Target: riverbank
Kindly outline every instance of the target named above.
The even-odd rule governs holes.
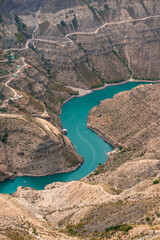
[[[92,92],[101,90],[111,86],[116,86],[128,83],[129,82],[137,82],[137,83],[139,82],[150,83],[148,84],[153,83],[160,83],[160,80],[152,81],[154,80],[149,81],[151,80],[138,80],[131,78],[130,78],[127,80],[115,83],[103,83],[105,84],[101,87],[100,87],[93,89],[86,89],[78,88],[69,86],[65,86],[73,90],[78,92],[78,95],[73,95],[71,96],[63,102],[60,112],[57,114],[60,115],[62,114],[62,109],[64,104],[65,104],[69,101],[74,98],[86,96],[85,95],[91,94]]]
[[[110,169],[115,169],[121,166],[124,162],[129,161],[135,159],[140,161],[144,159],[149,159],[153,161],[159,158],[158,142],[159,134],[159,100],[160,84],[147,84],[143,85],[140,85],[136,87],[129,91],[124,92],[116,95],[112,98],[104,100],[98,105],[91,110],[88,119],[88,123],[87,127],[99,135],[105,141],[111,144],[114,148],[118,148],[117,154],[111,156],[106,163],[104,168],[107,172],[109,168]]]
[[[88,122],[86,127],[94,132],[99,135],[102,139],[113,147],[113,152],[114,150],[114,149],[119,147],[117,143],[116,145],[113,140],[110,138],[105,136],[104,134],[94,127],[92,127]]]
[[[127,80],[115,83],[103,83],[105,84],[101,87],[96,88],[92,89],[86,89],[78,88],[69,86],[65,86],[73,90],[78,92],[78,95],[74,95],[65,100],[63,103],[64,104],[70,100],[75,97],[81,97],[92,93],[92,92],[104,89],[110,86],[116,86],[128,83],[129,82],[137,82],[152,83],[160,83],[160,80],[154,80],[156,81],[150,80],[143,80],[130,78]]]
[[[40,190],[44,189],[44,186],[53,182],[66,182],[81,179],[94,171],[100,163],[103,164],[107,161],[107,153],[112,151],[111,145],[115,148],[116,147],[112,139],[112,134],[111,139],[105,138],[101,135],[102,138],[99,137],[100,133],[96,134],[92,131],[86,129],[86,125],[89,111],[94,107],[98,105],[106,99],[111,98],[115,95],[120,92],[128,91],[137,86],[142,84],[142,82],[138,83],[129,82],[125,84],[123,82],[117,86],[111,87],[106,88],[99,91],[94,91],[86,96],[73,99],[64,106],[62,115],[60,117],[61,121],[63,125],[63,128],[68,129],[68,136],[74,145],[77,153],[84,158],[84,164],[75,171],[67,173],[62,174],[58,174],[42,177],[34,178],[36,177],[17,177],[14,181],[10,181],[1,185],[1,192],[7,193],[11,193],[15,191],[18,186],[25,186],[24,181],[26,181],[29,186]],[[28,173],[28,171],[24,171],[24,173]],[[116,142],[121,144],[121,141]],[[121,156],[125,156],[122,153]],[[107,144],[108,141],[110,144]],[[104,139],[105,141],[101,140]],[[109,155],[112,156],[113,154]]]
[[[102,230],[106,234],[106,230],[112,226],[116,226],[127,227],[126,222],[131,228],[130,232],[125,232],[123,240],[133,238],[131,226],[136,237],[139,232],[139,224],[143,234],[149,225],[147,219],[149,218],[153,226],[157,229],[156,220],[159,225],[158,213],[160,194],[160,184],[153,184],[160,176],[155,174],[159,171],[160,161],[152,159],[140,159],[124,163],[122,161],[120,168],[112,171],[108,168],[108,164],[113,167],[111,159],[118,154],[111,154],[107,167],[103,172],[103,162],[100,162],[102,155],[96,155],[102,153],[105,160],[107,159],[106,153],[108,153],[112,150],[107,149],[105,144],[104,148],[100,148],[104,141],[91,131],[86,129],[86,121],[89,109],[101,102],[103,103],[105,98],[114,96],[117,92],[128,91],[118,95],[124,100],[123,95],[129,95],[131,89],[139,84],[128,83],[123,86],[112,87],[89,95],[83,98],[75,99],[66,105],[63,111],[63,119],[64,127],[69,127],[68,135],[76,147],[78,154],[80,154],[79,149],[88,153],[91,149],[91,154],[85,158],[84,164],[76,171],[71,173],[39,178],[35,178],[27,177],[17,178],[13,181],[9,181],[1,185],[1,191],[6,190],[10,186],[11,192],[16,186],[18,180],[17,186],[25,186],[18,188],[16,192],[11,196],[0,194],[2,207],[1,214],[3,218],[2,224],[10,224],[9,220],[25,218],[27,222],[31,221],[31,226],[38,221],[42,221],[42,227],[48,226],[44,230],[46,235],[48,227],[60,229],[62,231],[67,225],[67,235],[71,225],[71,232],[77,234],[77,228],[81,234],[85,234],[83,226],[88,230],[83,239],[87,239],[88,233],[90,230],[90,235],[97,239],[102,237]],[[78,176],[85,175],[87,170],[93,163],[95,168],[98,164],[100,166],[96,171],[92,170],[93,174],[86,178],[80,177],[81,181],[76,181]],[[120,157],[124,157],[124,155],[128,153],[122,150],[117,152],[119,153],[116,163],[120,162]],[[117,108],[120,112],[125,105],[118,101]],[[157,109],[158,105],[154,106],[147,94],[147,100]],[[144,91],[145,87],[139,86],[140,90],[138,94]],[[149,83],[145,88],[154,88]],[[138,109],[133,102],[133,110]],[[106,100],[112,102],[116,97]],[[149,142],[149,151],[153,144]],[[102,142],[97,145],[97,139]],[[28,211],[28,218],[26,218],[26,211]],[[93,122],[96,123],[96,118],[93,118]],[[150,133],[155,133],[152,128]],[[126,104],[131,101],[125,100]],[[139,101],[143,106],[143,101]],[[121,117],[126,117],[123,113]],[[140,124],[140,129],[144,124]],[[112,105],[108,104],[113,110]],[[5,208],[9,205],[10,209]],[[148,114],[149,120],[150,122],[150,115]],[[44,185],[47,185],[44,191],[44,190]],[[133,89],[134,94],[136,88]],[[135,96],[131,99],[135,100]],[[36,189],[42,190],[38,192]],[[18,224],[22,225],[22,221]],[[134,230],[137,226],[138,230]],[[55,238],[52,234],[51,238]],[[154,99],[157,99],[157,94]],[[139,111],[137,116],[140,116]],[[124,123],[125,127],[128,124]],[[47,239],[45,234],[44,239]],[[74,234],[73,239],[76,239]],[[150,106],[148,108],[150,112]],[[152,117],[158,117],[157,115]],[[131,127],[133,126],[131,121]]]
[[[69,97],[69,98],[64,101],[62,106],[73,98],[80,97],[90,94],[95,91],[98,91],[106,88],[112,86],[116,86],[128,83],[129,82],[139,82],[150,83],[148,84],[153,83],[160,83],[160,80],[152,81],[154,80],[141,80],[130,78],[127,80],[115,83],[103,83],[105,84],[101,87],[100,87],[93,89],[87,89],[77,88],[69,86],[65,86],[73,90],[78,92],[78,95],[73,95]],[[59,114],[59,115],[61,114],[61,110]]]

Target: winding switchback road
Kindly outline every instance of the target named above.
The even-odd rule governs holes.
[[[73,41],[68,37],[75,35],[90,35],[97,34],[101,28],[102,29],[106,27],[106,26],[119,25],[127,23],[137,22],[140,21],[144,21],[149,19],[160,18],[160,15],[156,15],[154,16],[150,16],[142,18],[136,19],[130,19],[122,21],[114,22],[107,22],[102,25],[95,30],[96,31],[87,32],[83,31],[81,32],[79,31],[71,33],[65,35],[65,39],[66,37],[69,43],[70,41],[73,45]],[[29,48],[29,44],[32,42],[36,41],[45,42],[56,44],[60,46],[60,47],[64,47],[63,46],[62,44],[66,44],[66,40],[64,41],[56,41],[52,40],[44,39],[35,38],[35,32],[38,28],[38,21],[36,24],[36,27],[33,32],[32,37],[31,39],[28,39],[25,45],[25,47],[21,48],[15,48],[5,49],[4,52],[11,51],[21,51],[25,50]]]
[[[13,75],[16,74],[20,73],[21,70],[27,65],[24,60],[25,59],[21,57],[23,64],[15,73],[8,75],[10,77],[7,81],[7,82],[4,83],[5,87],[7,87],[12,93],[13,91],[13,97],[11,98],[16,99],[23,97],[22,96],[22,95],[17,94],[16,90],[8,85],[12,80],[13,82]],[[8,101],[11,99],[9,98],[7,99],[6,99],[1,107],[2,108],[6,106],[7,103],[8,105]],[[7,77],[6,75],[5,77]]]
[[[14,93],[13,98],[17,98],[18,97],[17,93],[13,88],[8,85],[13,79],[12,80],[13,77],[14,76],[10,77],[6,83],[4,85],[8,88]],[[25,63],[24,58],[21,58],[23,63],[23,65],[13,74],[17,74],[28,64]],[[5,100],[7,101],[10,99]]]
[[[160,18],[160,15],[150,16],[145,17],[137,19],[131,19],[115,22],[108,22],[104,23],[94,31],[88,32],[83,32],[85,31],[80,32],[80,31],[75,32],[65,35],[65,39],[67,39],[67,42],[62,40],[56,41],[47,39],[43,39],[35,38],[35,33],[38,28],[39,24],[38,23],[38,16],[41,10],[40,8],[36,15],[35,25],[36,25],[35,29],[34,29],[32,34],[32,38],[27,40],[24,48],[17,48],[5,49],[4,52],[11,51],[23,51],[29,48],[29,44],[32,42],[36,41],[50,43],[56,44],[60,46],[60,47],[64,47],[65,44],[69,42],[71,42],[73,45],[73,41],[68,37],[75,35],[90,35],[97,34],[101,28],[102,29],[106,27],[106,26],[119,25],[127,23],[137,22],[140,21],[144,21],[149,19]],[[6,87],[10,89],[13,93],[13,98],[18,98],[18,95],[16,91],[11,87],[8,84],[13,80],[11,76],[5,84]],[[19,69],[13,74],[18,74],[27,64],[25,63],[24,58],[21,58],[23,62],[23,64],[20,69]],[[47,117],[48,115],[47,111],[45,109],[45,105],[44,107],[44,111],[42,115],[42,116]],[[5,101],[6,103],[10,100],[9,99]],[[2,60],[5,61],[7,60]],[[10,76],[12,75],[7,75]]]
[[[22,70],[23,69],[27,66],[27,63],[26,63],[24,58],[22,56],[21,59],[23,63],[23,65],[14,73],[7,76],[10,77],[4,85],[13,92],[13,94],[12,98],[14,99],[18,99],[22,97],[23,96],[22,94],[18,94],[16,90],[13,88],[9,86],[9,84],[12,80],[13,82],[13,75],[20,73]],[[47,111],[46,112],[46,108],[44,104],[42,103],[44,102],[41,102],[43,106],[44,111],[38,116],[44,118],[48,118],[50,117]],[[11,99],[9,98],[7,99],[6,99],[1,107],[1,108],[7,106],[5,105],[9,103],[7,102]],[[7,77],[6,75],[5,77]],[[1,115],[3,115],[2,113]]]
[[[107,26],[117,25],[121,25],[122,24],[134,22],[139,21],[144,21],[148,19],[156,18],[160,18],[160,15],[156,15],[154,16],[150,16],[142,18],[136,19],[130,19],[122,21],[116,22],[107,22],[102,25],[95,30],[96,31],[88,32],[76,32],[70,33],[65,36],[67,38],[73,35],[90,35],[97,34],[99,30]]]

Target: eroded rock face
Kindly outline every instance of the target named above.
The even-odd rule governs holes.
[[[117,94],[111,99],[105,100],[98,106],[92,109],[89,118],[90,124],[94,126],[96,130],[100,132],[112,140],[113,144],[121,146],[118,152],[110,155],[109,159],[103,169],[100,169],[104,172],[95,176],[94,173],[82,181],[76,181],[64,183],[53,183],[45,187],[45,190],[39,191],[31,188],[19,187],[12,196],[0,195],[0,236],[2,239],[12,235],[30,237],[34,238],[35,236],[44,239],[48,239],[63,240],[90,239],[109,238],[113,240],[120,238],[124,240],[135,239],[140,235],[147,237],[153,236],[156,240],[160,238],[159,224],[160,181],[159,138],[159,129],[158,122],[159,120],[160,84],[149,85],[139,86],[130,91]],[[5,121],[8,127],[8,137],[6,145],[3,143],[6,149],[10,149],[13,144],[17,140],[14,131],[22,140],[20,146],[25,151],[25,155],[30,154],[27,150],[26,142],[34,147],[30,156],[34,156],[35,165],[38,157],[41,164],[43,161],[42,154],[47,149],[54,150],[54,157],[63,155],[65,143],[68,139],[63,139],[64,144],[62,149],[61,135],[58,129],[44,119],[40,118],[28,119],[20,115],[14,115],[4,114],[1,122],[5,127]],[[33,142],[27,140],[27,133],[32,129]],[[112,229],[121,226],[121,230],[116,231]],[[49,151],[45,153],[51,162]],[[4,163],[0,165],[7,171]],[[22,164],[22,172],[26,166]],[[148,115],[152,110],[152,116]],[[153,131],[156,125],[157,131]],[[148,146],[147,143],[153,143]],[[148,222],[153,225],[151,227]],[[10,134],[9,129],[12,130]],[[21,130],[23,124],[23,130]]]
[[[120,93],[116,95],[111,99],[103,100],[100,105],[93,108],[89,115],[88,121],[91,125],[104,134],[107,138],[111,139],[111,143],[114,145],[118,145],[123,146],[126,148],[133,149],[141,148],[141,150],[143,145],[147,153],[154,150],[152,157],[156,157],[156,153],[154,145],[158,148],[157,143],[158,145],[159,129],[159,120],[160,108],[159,104],[160,100],[160,84],[156,84],[152,85],[141,85],[137,87],[130,91]],[[150,143],[148,142],[154,142],[154,144],[147,145]],[[160,157],[157,155],[158,159]],[[155,141],[152,140],[155,139]]]
[[[120,193],[111,185],[102,183],[94,184],[80,181],[64,183],[54,183],[46,186],[45,190],[39,191],[30,188],[20,187],[18,188],[16,193],[9,197],[9,196],[1,194],[0,199],[1,206],[0,213],[1,218],[0,227],[0,235],[5,236],[10,233],[17,231],[17,235],[21,233],[25,236],[40,237],[43,239],[53,239],[53,235],[55,240],[68,239],[76,240],[77,239],[98,239],[103,236],[103,238],[109,238],[113,240],[120,237],[124,240],[136,238],[138,234],[145,234],[145,236],[160,236],[160,231],[150,227],[146,219],[147,216],[149,220],[158,230],[159,224],[159,219],[158,214],[159,210],[160,188],[160,184],[153,185],[154,178],[149,180],[143,181],[134,187]],[[116,231],[112,229],[108,232],[105,231],[106,228],[123,224],[133,230],[128,230],[126,235],[125,230]]]
[[[0,133],[1,137],[0,150],[1,154],[0,159],[1,164],[0,167],[1,174],[0,175],[0,179],[2,182],[6,178],[10,178],[17,175],[20,176],[24,175],[41,176],[57,173],[63,172],[67,172],[72,171],[79,167],[83,161],[81,157],[75,152],[74,148],[68,138],[62,134],[59,130],[46,120],[38,118],[25,118],[19,115],[11,115],[1,115],[0,118]]]
[[[32,68],[26,68],[18,74],[18,78],[10,83],[10,86],[34,97],[45,105],[46,109],[50,116],[50,121],[56,126],[60,126],[60,122],[57,115],[60,111],[63,102],[76,92],[69,89],[65,86],[80,87],[86,89],[96,87],[101,85],[105,82],[113,82],[127,79],[131,76],[139,78],[151,78],[156,79],[160,77],[159,62],[159,13],[160,7],[157,0],[153,2],[148,0],[139,2],[138,0],[133,2],[125,0],[121,1],[76,1],[72,2],[68,1],[44,1],[40,0],[34,1],[29,0],[25,1],[6,0],[1,2],[0,19],[1,40],[0,47],[5,50],[9,49],[25,59],[27,64],[31,64]],[[49,160],[53,152],[57,142],[50,139],[44,144],[38,141],[36,148],[31,152],[36,162],[39,158],[44,159],[46,151]],[[31,100],[25,109],[32,117],[36,115],[31,106]],[[18,151],[18,158],[23,159],[24,151]],[[20,58],[14,61],[18,64],[23,64]],[[37,171],[30,164],[30,171]],[[9,95],[12,97],[11,91],[7,89]],[[41,170],[41,164],[35,168]],[[15,70],[10,65],[10,72]],[[58,162],[54,163],[57,164],[56,171],[58,168]],[[137,154],[144,154],[139,151]],[[152,130],[156,131],[156,126]],[[62,159],[61,154],[58,158]],[[18,104],[15,108],[19,108]],[[29,133],[31,137],[33,133]],[[8,64],[4,62],[3,65]]]
[[[160,10],[159,1],[151,1],[149,0],[132,2],[127,0],[119,1],[73,1],[33,1],[19,1],[11,1],[5,1],[2,6],[2,9],[7,10],[12,17],[8,18],[2,14],[3,19],[4,18],[1,35],[2,39],[0,47],[4,48],[8,48],[17,46],[21,47],[25,44],[16,39],[15,35],[17,28],[12,18],[16,13],[27,27],[26,30],[27,36],[24,37],[24,41],[34,36],[35,39],[34,44],[35,49],[29,50],[25,50],[29,56],[25,57],[37,66],[44,72],[47,70],[50,75],[51,79],[62,84],[78,87],[89,88],[99,86],[104,82],[112,82],[125,80],[131,76],[141,79],[156,79],[160,78],[159,61],[159,46],[160,18],[159,14]]]
[[[159,105],[160,101],[160,84],[149,85],[141,85],[130,91],[120,93],[114,96],[113,99],[109,99],[102,101],[100,105],[93,108],[90,113],[88,120],[91,127],[94,130],[114,146],[119,148],[116,153],[110,155],[105,167],[106,170],[111,170],[114,172],[106,176],[107,181],[113,184],[115,178],[116,178],[115,183],[119,188],[123,188],[133,186],[135,183],[153,175],[159,171],[160,150],[160,130],[159,123],[160,109]],[[127,164],[129,165],[119,166],[126,161],[132,161]],[[130,178],[128,181],[124,181],[129,174]]]

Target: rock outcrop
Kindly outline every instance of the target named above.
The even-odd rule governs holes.
[[[1,205],[0,214],[1,218],[0,227],[0,236],[8,239],[19,239],[14,236],[21,236],[21,239],[29,238],[34,239],[52,239],[59,240],[63,239],[67,240],[86,239],[124,239],[122,240],[136,239],[141,236],[152,239],[158,240],[160,236],[159,225],[159,216],[160,184],[153,184],[153,179],[144,181],[131,188],[120,193],[112,186],[104,183],[94,184],[80,181],[65,183],[56,183],[46,186],[45,190],[39,191],[29,188],[19,187],[16,192],[11,196],[0,194],[0,201]]]
[[[159,172],[160,164],[160,130],[159,123],[160,109],[159,105],[160,99],[160,84],[153,84],[148,85],[141,85],[130,91],[120,93],[114,96],[113,99],[109,99],[102,101],[100,105],[93,108],[90,113],[88,120],[91,128],[101,135],[106,140],[110,142],[113,146],[118,147],[117,152],[110,154],[106,164],[104,167],[106,171],[110,170],[113,172],[105,177],[107,182],[114,184],[119,188],[125,188],[130,187],[143,180]],[[127,176],[129,176],[128,182],[126,180]]]
[[[152,85],[141,85],[130,91],[117,94],[113,98],[102,101],[100,105],[93,108],[90,113],[89,118],[90,125],[105,138],[110,140],[115,145],[119,146],[116,152],[110,154],[109,158],[106,164],[98,167],[96,174],[92,173],[81,181],[76,181],[65,183],[53,183],[47,186],[42,191],[24,187],[19,187],[15,193],[10,197],[2,194],[0,197],[1,206],[7,206],[1,208],[0,213],[1,218],[0,233],[3,238],[16,234],[18,236],[47,239],[66,239],[76,240],[81,239],[120,239],[124,240],[139,239],[154,239],[158,240],[160,237],[159,225],[160,209],[160,170],[159,147],[159,120],[160,84]],[[36,121],[46,127],[50,133],[57,132],[55,128],[52,132],[50,123],[44,124],[45,120],[37,118]]]
[[[79,0],[73,3],[68,1],[59,1],[61,0],[46,2],[41,0],[33,1],[29,0],[25,1],[4,1],[1,5],[1,17],[3,20],[1,23],[1,39],[0,48],[6,49],[18,47],[22,48],[27,40],[32,38],[24,51],[18,51],[19,55],[25,53],[26,58],[43,72],[48,74],[55,81],[65,85],[77,87],[89,88],[99,86],[106,82],[115,82],[124,80],[131,76],[141,79],[156,79],[160,78],[159,62],[160,61],[159,54],[160,11],[159,0],[153,1],[147,0],[141,1],[137,0],[133,2],[124,0],[122,1],[92,1],[88,0],[84,1]],[[7,17],[5,11],[10,14]],[[17,20],[16,16],[20,17]]]
[[[76,153],[68,138],[60,132],[60,121],[57,115],[64,101],[77,92],[70,89],[66,86],[85,89],[94,88],[102,85],[106,82],[118,82],[129,78],[148,79],[156,80],[160,78],[159,56],[160,46],[160,7],[159,0],[145,0],[139,1],[121,0],[81,0],[72,1],[66,0],[0,0],[0,49],[1,76],[0,87],[0,177],[0,181],[17,176],[28,175],[41,176],[61,172],[67,172],[75,169],[84,161]],[[99,165],[97,170],[82,181],[63,183],[56,183],[46,186],[45,190],[39,191],[29,188],[19,187],[16,193],[10,196],[4,194],[0,194],[0,239],[11,240],[39,239],[43,240],[118,239],[129,240],[160,239],[159,223],[160,219],[160,129],[159,125],[160,107],[160,84],[140,86],[128,92],[118,94],[112,99],[104,101],[92,110],[88,120],[92,128],[118,149],[110,155],[105,165]],[[23,68],[14,80],[10,82],[10,78],[18,65]],[[14,61],[11,57],[9,51],[16,53]],[[14,95],[18,98],[9,101]]]
[[[88,0],[84,1],[78,0],[75,2],[56,0],[48,1],[36,0],[19,1],[11,0],[0,1],[0,48],[4,50],[5,55],[1,56],[3,69],[1,69],[2,75],[6,74],[7,67],[9,75],[15,71],[16,64],[20,66],[25,63],[24,68],[18,74],[17,78],[9,83],[11,87],[26,95],[33,97],[25,107],[20,106],[20,99],[14,105],[14,109],[8,111],[12,114],[20,110],[34,117],[38,116],[32,106],[37,104],[32,104],[35,99],[41,102],[43,106],[49,114],[49,121],[57,127],[61,126],[57,115],[61,109],[63,102],[71,96],[78,93],[65,86],[80,87],[86,89],[97,87],[101,85],[105,82],[118,82],[133,77],[139,78],[156,79],[160,78],[159,61],[159,26],[160,17],[159,12],[160,8],[158,0],[152,2],[148,0],[131,2],[127,0],[117,1],[93,1]],[[34,158],[45,157],[39,153],[49,151],[53,152],[53,142],[49,140],[46,145],[41,144],[34,153]],[[6,85],[7,76],[1,79],[0,87],[9,98],[16,92]],[[8,51],[16,53],[14,61]],[[31,139],[33,134],[29,133]],[[3,106],[3,100],[0,105]]]
[[[1,154],[0,159],[0,181],[3,181],[7,178],[12,178],[12,177],[25,175],[32,176],[43,176],[63,172],[67,172],[72,171],[79,167],[82,164],[83,160],[75,151],[73,146],[68,138],[61,133],[59,129],[55,127],[50,123],[46,120],[39,118],[25,117],[21,115],[11,114],[0,114],[0,136],[1,140],[0,145],[0,150]]]

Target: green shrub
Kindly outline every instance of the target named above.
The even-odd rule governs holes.
[[[1,139],[1,140],[3,143],[7,143],[8,134],[9,133],[5,132]]]
[[[78,21],[75,15],[74,16],[73,20],[72,18],[72,23],[75,29],[77,30],[78,26]]]
[[[148,221],[149,223],[150,219],[149,217],[148,217],[146,217],[146,221]]]
[[[132,229],[134,228],[130,225],[127,225],[123,227],[122,230],[122,231],[127,232]]]
[[[14,103],[12,99],[9,99],[8,103],[11,105]]]
[[[2,90],[0,90],[0,98],[2,101],[5,97],[5,95],[4,95]]]
[[[108,4],[105,4],[104,7],[104,9],[109,10],[109,8]]]
[[[93,173],[95,174],[93,175],[98,175],[100,173],[99,170],[95,170]]]
[[[65,22],[65,21],[62,20],[60,23],[60,24],[62,27],[66,27],[67,26]]]
[[[120,231],[127,232],[133,228],[131,225],[124,224],[122,225],[116,225],[105,229],[106,232],[115,231]]]
[[[0,108],[0,112],[6,113],[7,111],[7,109],[5,108]]]
[[[159,182],[159,180],[157,179],[153,181],[153,184],[158,184]]]
[[[72,229],[68,229],[68,233],[71,235],[77,234],[76,233],[76,231]]]

